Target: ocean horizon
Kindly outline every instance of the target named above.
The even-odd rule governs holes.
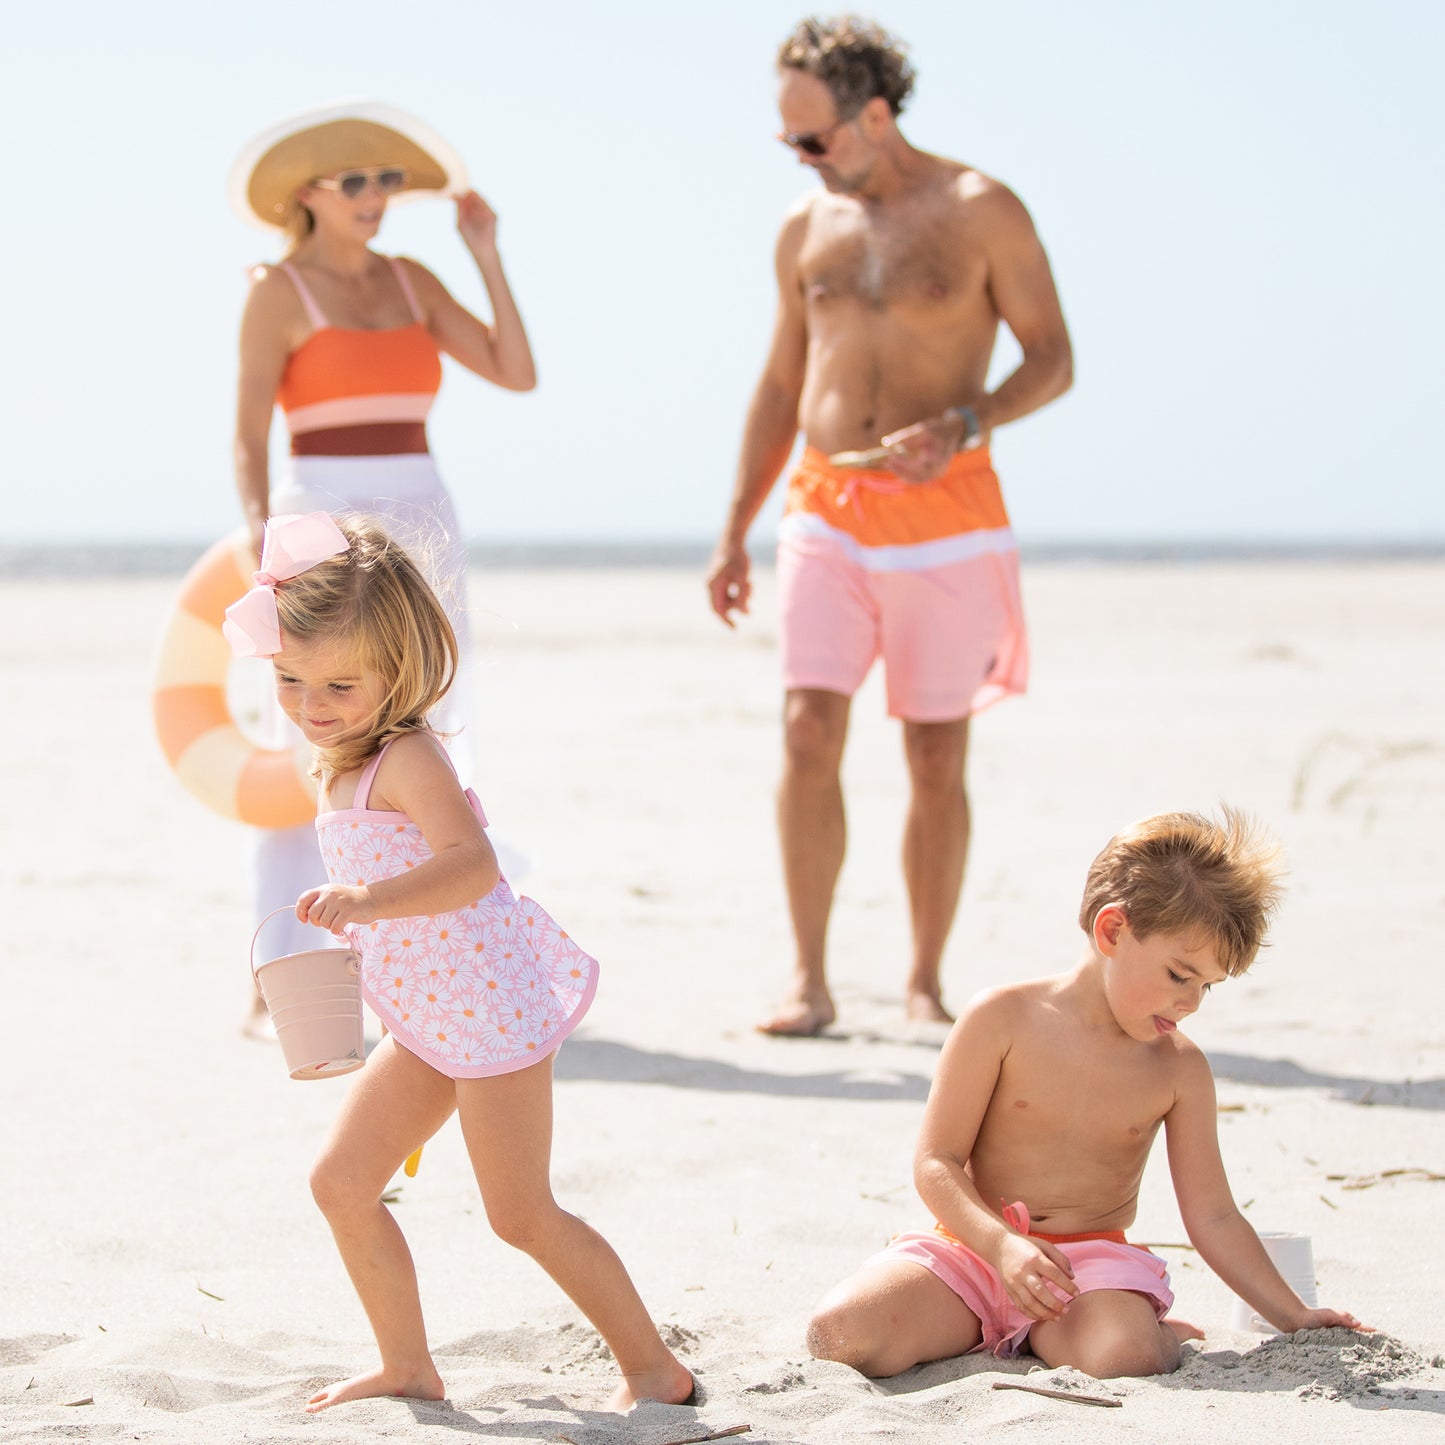
[[[1376,540],[1282,539],[1034,540],[1019,543],[1024,566],[1087,563],[1131,565],[1166,562],[1331,563],[1441,560],[1445,555],[1445,538]],[[76,580],[84,578],[181,577],[212,543],[208,542],[36,543],[0,544],[0,580]],[[713,540],[492,540],[469,543],[470,564],[477,569],[560,569],[703,568],[712,552]],[[769,566],[775,539],[765,536],[749,544],[756,564]]]

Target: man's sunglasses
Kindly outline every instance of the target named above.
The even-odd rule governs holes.
[[[320,188],[337,191],[348,200],[354,200],[361,196],[369,182],[373,182],[383,195],[390,195],[402,189],[407,179],[407,171],[396,167],[374,167],[343,172],[333,178],[316,180],[312,184]]]
[[[817,158],[826,154],[830,148],[832,135],[841,127],[857,117],[849,116],[840,119],[830,126],[822,130],[808,133],[797,133],[779,134],[778,139],[791,148],[810,157]]]

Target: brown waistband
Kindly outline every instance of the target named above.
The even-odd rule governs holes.
[[[352,425],[314,430],[292,435],[291,454],[296,455],[356,456],[371,455],[391,455],[428,452],[425,423],[420,422],[397,422]]]

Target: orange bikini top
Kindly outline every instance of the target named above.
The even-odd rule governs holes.
[[[288,358],[276,396],[291,435],[293,452],[338,455],[426,451],[425,421],[440,386],[442,371],[438,348],[427,329],[405,270],[395,257],[388,259],[414,319],[410,325],[377,330],[331,327],[294,265],[284,261],[279,264],[296,288],[314,330]]]

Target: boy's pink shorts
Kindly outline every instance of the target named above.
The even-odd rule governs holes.
[[[975,1350],[986,1350],[1001,1358],[1015,1355],[1023,1349],[1035,1321],[1023,1313],[1009,1297],[995,1268],[944,1230],[898,1234],[868,1264],[892,1263],[902,1260],[924,1266],[952,1290],[981,1322],[982,1338]],[[1158,1319],[1163,1319],[1174,1300],[1165,1263],[1146,1249],[1111,1238],[1076,1238],[1045,1236],[1069,1259],[1080,1293],[1101,1290],[1126,1290],[1149,1298]],[[1027,1214],[1021,1232],[1027,1232]]]

